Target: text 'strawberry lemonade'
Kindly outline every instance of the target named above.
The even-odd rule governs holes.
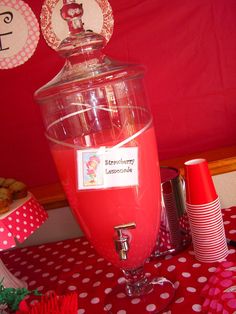
[[[63,186],[73,212],[85,234],[99,254],[123,270],[126,280],[125,289],[127,296],[134,297],[145,295],[140,302],[136,313],[144,313],[147,305],[158,301],[158,311],[163,310],[172,298],[174,289],[171,283],[162,277],[151,280],[145,276],[143,265],[152,252],[157,237],[160,221],[160,176],[155,134],[143,84],[143,67],[136,65],[125,65],[117,61],[113,61],[103,54],[105,39],[100,35],[83,29],[81,18],[83,11],[81,5],[74,0],[63,0],[62,16],[68,23],[70,34],[61,44],[58,51],[66,60],[64,67],[55,78],[36,92],[35,97],[40,105],[52,154]],[[118,301],[113,289],[109,297],[115,296],[111,306],[115,313],[125,310],[127,304],[131,304],[128,298],[119,299]],[[170,298],[164,299],[159,296],[167,292]],[[71,10],[76,13],[71,18]]]

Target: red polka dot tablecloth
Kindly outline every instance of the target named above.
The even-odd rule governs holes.
[[[30,247],[13,249],[2,252],[0,256],[10,271],[17,277],[27,282],[29,290],[38,289],[41,293],[46,294],[55,291],[58,295],[65,294],[72,291],[76,291],[78,295],[78,314],[89,313],[107,313],[112,308],[112,304],[106,304],[107,295],[113,290],[115,286],[122,284],[124,280],[122,272],[114,267],[95,252],[85,237],[84,237]],[[213,277],[220,263],[202,263],[196,260],[192,246],[191,246],[184,251],[174,256],[170,255],[149,262],[145,264],[145,270],[148,275],[157,276],[165,276],[173,282],[176,290],[175,297],[172,303],[163,313],[167,314],[176,313],[202,313],[202,307],[206,299],[202,291]],[[227,236],[236,241],[236,207],[231,207],[223,210],[224,223]],[[139,298],[131,298],[128,308],[120,308],[114,313],[121,314],[136,313],[140,302]],[[236,248],[230,246],[227,261],[236,263]],[[146,304],[144,313],[153,313],[159,304]],[[35,296],[33,299],[29,299],[28,302],[32,303],[37,301]],[[234,313],[235,309],[231,311],[226,310],[224,314]],[[168,297],[167,293],[163,293],[161,297],[166,298]],[[122,293],[116,298],[123,298]],[[230,306],[232,301],[226,306]],[[108,305],[105,309],[103,305]],[[207,313],[214,313],[210,311]]]

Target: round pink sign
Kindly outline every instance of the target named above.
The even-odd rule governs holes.
[[[82,19],[84,28],[86,30],[91,30],[104,36],[107,42],[108,42],[113,32],[114,21],[111,7],[108,0],[78,0],[77,2],[83,6],[83,15]],[[44,37],[48,45],[53,49],[57,49],[62,40],[66,38],[69,32],[67,22],[61,17],[60,10],[63,5],[63,0],[45,0],[44,4],[43,4],[40,18],[41,20],[41,29]]]
[[[39,39],[39,25],[37,20],[34,14],[29,6],[24,2],[20,0],[0,0],[0,69],[7,69],[16,67],[26,62],[33,54],[37,46]]]

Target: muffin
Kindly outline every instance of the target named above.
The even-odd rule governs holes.
[[[5,180],[5,178],[4,177],[0,177],[0,188]]]
[[[9,189],[12,194],[13,200],[15,200],[23,198],[27,196],[27,188],[25,184],[23,182],[19,181],[17,181],[13,182],[13,183],[9,185]]]
[[[9,207],[12,202],[12,196],[10,190],[6,188],[0,188],[0,214],[7,213],[5,212],[9,211]]]
[[[7,180],[6,178],[2,184],[2,187],[8,188],[11,184],[15,182],[16,180],[12,178],[7,178]]]

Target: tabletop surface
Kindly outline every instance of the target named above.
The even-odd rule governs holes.
[[[7,267],[15,276],[27,282],[29,290],[37,289],[44,294],[54,291],[59,295],[74,291],[78,293],[78,314],[89,313],[107,313],[103,306],[107,304],[107,296],[114,286],[122,284],[125,281],[121,271],[99,256],[91,246],[85,237],[72,239],[30,247],[13,249],[2,252],[0,256]],[[145,264],[145,272],[149,275],[164,276],[172,281],[176,289],[175,297],[172,303],[164,313],[202,313],[202,305],[204,301],[201,291],[215,271],[219,263],[202,263],[196,260],[194,254],[193,247],[189,246],[187,249],[174,256],[170,255],[157,259],[151,261]],[[236,241],[236,207],[223,209],[224,224],[227,237]],[[121,308],[115,312],[119,314],[134,313],[139,306],[139,298],[130,299],[130,305],[128,309]],[[236,248],[229,246],[229,254],[226,260],[236,262]],[[144,313],[151,313],[154,309],[155,305],[151,304],[146,304]],[[36,301],[35,297],[28,301],[32,302]],[[116,297],[122,299],[122,294]],[[162,297],[166,297],[165,292]]]

